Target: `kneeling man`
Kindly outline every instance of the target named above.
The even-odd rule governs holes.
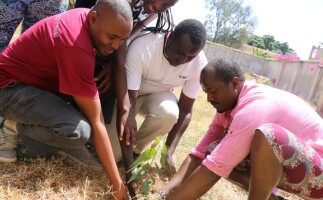
[[[191,150],[190,154],[183,163],[180,169],[166,186],[159,192],[164,199],[184,200],[197,199],[205,193],[223,176],[249,191],[249,200],[276,199],[271,191],[276,187],[305,199],[323,199],[322,165],[323,145],[323,122],[319,115],[304,101],[291,93],[263,85],[245,83],[244,75],[237,63],[220,59],[211,62],[202,71],[200,80],[204,91],[207,95],[207,100],[218,110],[207,132],[197,146]]]

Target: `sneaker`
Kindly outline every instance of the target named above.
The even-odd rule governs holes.
[[[98,168],[102,168],[102,166],[88,151],[84,146],[83,148],[73,149],[67,149],[63,151],[59,151],[58,154],[69,157],[83,165],[90,167]]]
[[[14,162],[17,160],[16,155],[16,151],[17,143],[18,133],[11,130],[5,127],[1,128],[3,129],[0,128],[0,162]]]

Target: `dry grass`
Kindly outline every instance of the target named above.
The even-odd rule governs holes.
[[[67,157],[60,156],[62,157],[53,157],[49,160],[41,159],[36,159],[31,163],[23,163],[1,164],[0,167],[0,199],[79,199],[107,199],[110,195],[110,188],[108,180],[104,172],[101,170],[85,167],[71,160]]]
[[[110,195],[110,189],[108,180],[104,172],[100,170],[94,170],[83,166],[70,160],[66,157],[53,157],[49,160],[41,159],[37,159],[30,163],[26,163],[0,164],[0,199],[79,199],[108,199]],[[193,111],[193,118],[188,128],[180,142],[177,148],[174,156],[174,160],[178,169],[190,150],[200,139],[208,128],[208,126],[215,113],[214,108],[206,102],[206,96],[202,91],[196,100]],[[223,179],[222,179],[208,192],[200,199],[227,199],[233,200],[247,199],[247,193],[234,185]],[[160,197],[154,192],[163,186],[169,178],[165,177],[164,182],[158,180],[155,186],[151,189],[151,193],[144,199],[157,199]],[[120,174],[124,174],[124,168],[121,164],[119,168]],[[282,194],[290,199],[297,199],[296,197]],[[179,89],[177,89],[175,94],[179,95]],[[151,173],[154,174],[154,168]],[[141,196],[141,199],[145,198]]]

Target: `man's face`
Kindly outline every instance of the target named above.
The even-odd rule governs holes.
[[[132,21],[126,21],[122,16],[118,14],[114,16],[104,13],[99,15],[97,11],[92,11],[89,15],[89,22],[90,36],[94,47],[101,55],[106,56],[110,54],[115,50],[119,48],[119,47],[128,37],[131,32],[132,28]]]
[[[202,49],[202,45],[194,45],[191,41],[189,34],[183,34],[179,39],[175,40],[174,34],[172,32],[168,37],[165,49],[166,58],[172,66],[176,66],[190,62],[193,59],[197,56]]]
[[[165,11],[169,8],[173,6],[178,0],[144,0],[143,3],[145,13],[149,14],[154,13],[160,13]]]
[[[215,77],[213,72],[203,72],[200,79],[203,91],[207,94],[207,101],[212,104],[213,107],[216,108],[218,113],[222,113],[232,109],[236,106],[238,99],[239,93],[238,86],[240,83],[236,77],[231,81],[227,84],[223,82],[220,80],[215,80]]]

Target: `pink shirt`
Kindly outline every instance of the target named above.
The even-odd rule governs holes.
[[[95,56],[95,50],[92,44],[89,34],[87,16],[89,9],[79,8],[81,9],[74,9],[65,13],[46,18],[42,20],[30,28],[24,33],[13,43],[8,46],[0,55],[0,88],[4,87],[14,81],[34,86],[41,89],[56,93],[59,92],[70,95],[91,98],[98,98],[98,92],[94,78]]]
[[[256,129],[261,125],[265,123],[274,123],[279,125],[290,131],[298,138],[302,140],[314,148],[322,157],[323,153],[323,121],[320,117],[308,104],[298,97],[290,93],[267,86],[248,83],[245,83],[239,96],[237,106],[231,111],[224,113],[217,113],[214,118],[207,132],[197,146],[192,149],[190,154],[205,160],[201,163],[215,173],[220,176],[227,178],[235,166],[241,162],[250,152],[251,142]],[[205,153],[209,145],[216,140],[221,140],[214,150],[205,159]],[[224,129],[228,127],[228,122],[232,120],[229,130],[222,140],[222,136]]]

